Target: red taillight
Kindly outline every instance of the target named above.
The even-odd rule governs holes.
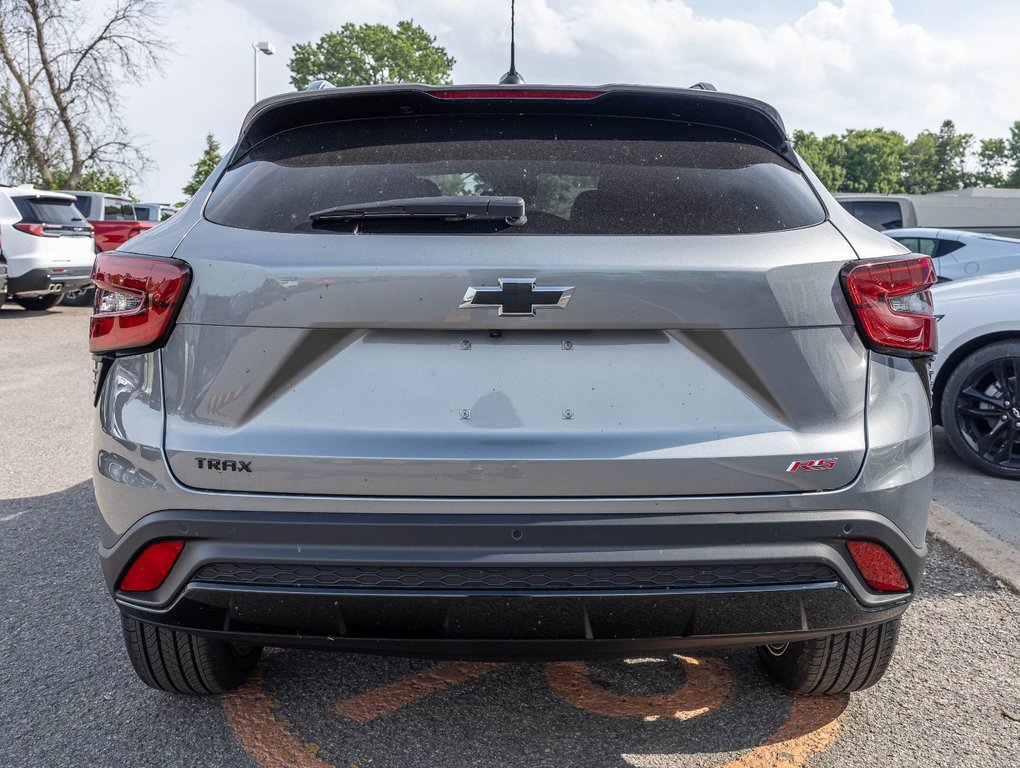
[[[936,325],[929,288],[936,282],[937,277],[930,256],[913,256],[906,258],[872,260],[848,263],[842,271],[844,289],[865,344],[874,350],[900,356],[924,356],[934,354],[937,346]]]
[[[119,587],[120,591],[137,592],[147,592],[158,588],[163,583],[182,551],[184,544],[183,540],[164,540],[149,545],[138,555],[124,574]]]
[[[593,99],[603,95],[603,91],[536,89],[525,89],[510,87],[491,89],[462,89],[434,90],[426,92],[432,97],[444,99],[556,99],[581,100]]]
[[[158,347],[165,343],[187,291],[190,280],[190,267],[185,263],[175,259],[163,259],[121,255],[114,252],[97,254],[92,276],[97,289],[90,329],[90,352],[97,353],[140,351]]]
[[[867,541],[848,541],[847,546],[852,558],[869,586],[876,591],[887,591],[896,592],[909,590],[909,584],[904,573],[895,559],[885,547],[875,542]]]
[[[58,235],[46,232],[45,225],[40,223],[28,223],[20,222],[13,225],[15,229],[30,235],[41,237],[58,237]]]

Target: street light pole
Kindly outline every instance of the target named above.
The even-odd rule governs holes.
[[[275,46],[270,42],[266,41],[262,41],[253,44],[253,61],[254,65],[253,72],[253,101],[257,102],[259,98],[259,54],[272,55],[275,53]]]

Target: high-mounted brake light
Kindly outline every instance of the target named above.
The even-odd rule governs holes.
[[[885,547],[875,542],[854,540],[846,543],[852,558],[869,586],[876,591],[889,591],[896,592],[909,590],[909,584],[904,573],[895,559]]]
[[[184,546],[183,540],[163,540],[149,545],[138,555],[124,574],[119,587],[120,591],[135,592],[143,592],[152,591],[162,585],[179,556]]]
[[[20,222],[13,225],[15,229],[30,235],[41,237],[57,237],[60,235],[47,232],[44,224],[38,223],[28,223]]]
[[[94,353],[117,353],[138,352],[159,347],[166,341],[187,291],[191,274],[189,265],[177,259],[137,257],[108,252],[97,255],[92,275],[97,290],[90,330],[90,351]]]
[[[937,347],[936,321],[934,316],[930,288],[938,279],[929,256],[913,256],[905,258],[867,260],[849,263],[842,270],[843,287],[863,340],[869,348],[896,356],[918,357],[934,354]]]
[[[536,89],[502,88],[494,89],[474,89],[468,90],[460,89],[438,90],[426,91],[430,96],[442,99],[556,99],[579,100],[593,99],[603,95],[603,91]]]

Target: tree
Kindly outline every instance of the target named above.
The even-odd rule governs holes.
[[[75,0],[0,0],[0,171],[18,181],[30,181],[49,189],[58,184],[78,188],[89,171],[103,178],[137,179],[147,160],[138,140],[128,135],[120,118],[121,92],[138,84],[138,73],[159,65],[164,44],[158,35],[157,0],[115,0],[97,26],[89,23],[94,14]]]
[[[962,188],[968,184],[970,180],[966,168],[967,157],[974,139],[973,134],[964,134],[958,133],[953,120],[944,120],[935,138],[935,143],[937,163],[937,191],[958,189]]]
[[[193,165],[194,171],[191,179],[182,190],[189,198],[195,194],[199,188],[213,171],[222,158],[219,144],[211,133],[207,133],[206,146],[199,160]]]
[[[90,169],[83,172],[73,185],[70,181],[70,170],[65,168],[54,172],[52,189],[80,189],[120,196],[132,197],[130,187],[127,181],[114,173],[96,169]]]
[[[846,176],[845,166],[846,155],[845,146],[842,138],[834,134],[818,138],[814,133],[798,130],[793,132],[793,142],[795,150],[808,164],[826,188],[833,192],[843,190]]]
[[[435,84],[449,84],[451,71],[456,60],[422,28],[411,21],[399,21],[395,29],[382,24],[344,24],[339,31],[325,33],[318,42],[295,45],[288,65],[292,73],[291,82],[296,89],[302,89],[315,80],[327,80],[337,86],[344,86],[407,82],[419,82]]]
[[[973,179],[977,186],[999,187],[1005,186],[1008,166],[1007,141],[1002,138],[993,138],[991,139],[982,139],[979,144],[979,149],[977,153],[979,168]]]
[[[906,140],[902,134],[880,128],[860,130],[848,130],[844,135],[846,157],[845,166],[846,177],[844,191],[883,193],[894,193],[902,190],[901,166],[906,147]]]
[[[1005,186],[1012,187],[1020,187],[1020,121],[1015,121],[1010,128],[1010,137],[1006,141],[1007,157],[1010,167],[1008,174],[1005,180]]]
[[[903,191],[912,194],[924,194],[936,191],[939,187],[939,164],[936,135],[926,130],[918,134],[906,147],[902,160]]]

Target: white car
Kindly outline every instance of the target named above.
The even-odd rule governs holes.
[[[27,187],[0,187],[0,255],[7,268],[7,289],[0,302],[9,297],[27,310],[47,310],[59,303],[62,294],[89,286],[95,256],[95,249],[92,228],[75,206],[75,198],[70,195]]]
[[[1015,270],[1020,270],[1020,239],[952,229],[926,228],[886,229],[883,234],[901,243],[913,252],[931,256],[940,282],[972,278],[976,276]]]
[[[933,411],[936,423],[942,423],[951,446],[961,459],[989,474],[1012,479],[1020,479],[1020,270],[962,281],[938,284],[932,288],[935,312],[938,318],[939,351],[933,366]]]

